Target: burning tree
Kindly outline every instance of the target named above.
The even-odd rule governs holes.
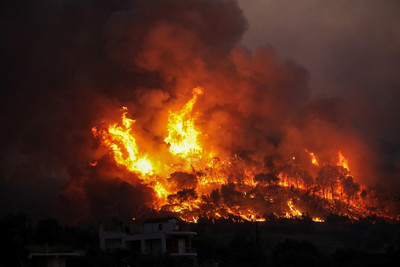
[[[318,162],[314,153],[306,149],[304,150],[310,157],[310,161],[318,171],[315,180],[294,156],[274,163],[267,160],[267,164],[261,165],[247,156],[234,155],[225,159],[218,158],[216,151],[203,149],[204,144],[200,142],[201,132],[192,113],[199,96],[205,92],[201,87],[193,88],[193,97],[181,108],[174,112],[169,111],[167,127],[168,136],[164,140],[169,152],[163,151],[168,157],[159,157],[141,150],[136,143],[135,133],[131,127],[135,121],[127,117],[127,108],[122,108],[122,126],[115,123],[105,128],[93,127],[93,134],[100,139],[105,146],[109,148],[118,164],[139,175],[141,182],[155,191],[157,199],[153,207],[168,212],[174,213],[183,220],[195,222],[200,217],[225,218],[237,218],[241,220],[263,220],[271,213],[277,216],[302,218],[305,213],[310,214],[315,221],[323,221],[321,215],[331,213],[339,213],[355,218],[369,214],[363,201],[359,201],[366,193],[351,175],[347,160],[339,150],[337,164]]]

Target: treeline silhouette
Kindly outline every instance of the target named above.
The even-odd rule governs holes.
[[[191,229],[199,233],[193,239],[192,245],[198,249],[198,260],[200,264],[209,264],[218,262],[220,266],[346,266],[390,266],[400,264],[400,223],[387,223],[380,218],[373,216],[351,222],[348,217],[337,215],[330,215],[325,223],[316,223],[306,218],[298,220],[272,217],[266,223],[248,222],[237,223],[227,220],[199,219],[198,223],[191,225]]]
[[[30,252],[70,252],[78,250],[85,251],[85,256],[72,258],[67,260],[67,266],[101,266],[236,266],[274,266],[278,267],[293,266],[397,266],[400,261],[400,223],[389,223],[377,217],[370,217],[355,221],[350,221],[347,217],[335,215],[329,216],[325,223],[316,223],[306,218],[297,220],[292,219],[272,218],[265,223],[247,222],[234,222],[233,220],[200,218],[197,224],[188,225],[190,230],[198,233],[192,240],[192,247],[196,248],[198,254],[197,258],[172,257],[167,255],[144,255],[128,250],[116,250],[112,252],[103,252],[99,249],[98,230],[97,222],[90,225],[80,226],[62,226],[56,219],[50,218],[43,219],[33,223],[28,215],[21,213],[4,216],[0,221],[1,266],[37,266],[27,258]],[[122,222],[114,219],[111,224],[120,226]]]
[[[53,218],[48,218],[40,220],[34,224],[29,216],[23,213],[9,214],[0,220],[0,250],[2,255],[1,259],[0,266],[28,266],[28,254],[38,252],[42,253],[49,252],[69,252],[77,250],[82,250],[90,252],[98,250],[98,240],[97,223],[95,229],[91,226],[82,227],[68,226],[61,226],[57,220]]]

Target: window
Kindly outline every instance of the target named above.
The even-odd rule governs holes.
[[[161,224],[159,224],[159,230],[161,231],[163,229],[163,225]]]

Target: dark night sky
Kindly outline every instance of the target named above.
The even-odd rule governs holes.
[[[292,78],[286,85],[277,84],[279,90],[271,104],[279,103],[278,107],[288,107],[289,111],[279,111],[278,118],[295,117],[299,114],[317,113],[319,118],[333,122],[341,132],[352,132],[351,140],[359,140],[379,161],[373,167],[380,183],[392,185],[398,191],[400,182],[400,18],[400,5],[398,1],[334,1],[316,0],[294,1],[253,0],[219,1],[138,1],[44,0],[38,1],[6,0],[0,2],[0,61],[2,73],[1,94],[0,214],[22,210],[40,216],[56,216],[60,218],[81,218],[87,213],[98,219],[102,213],[138,214],[149,196],[141,185],[133,186],[115,178],[115,170],[111,175],[106,169],[100,174],[88,169],[87,163],[102,156],[90,129],[118,106],[127,105],[145,119],[146,114],[140,112],[140,107],[149,107],[160,112],[160,103],[168,103],[170,97],[183,95],[171,88],[190,84],[194,80],[212,84],[213,79],[223,84],[231,84],[223,78],[229,76],[228,62],[234,61],[238,69],[246,69],[248,62],[241,56],[262,46],[253,56],[253,64],[258,65],[257,57],[262,58],[271,69],[281,71]],[[260,115],[249,100],[235,111],[243,116],[240,122],[252,120],[258,122]],[[204,63],[211,69],[222,62],[221,78],[210,71],[199,70],[186,65],[188,61]],[[209,89],[214,93],[204,104],[204,110],[213,110],[219,92]],[[285,132],[287,128],[268,118],[273,126],[269,138],[277,132]],[[168,64],[156,61],[161,52],[172,52],[173,58],[165,53]],[[134,203],[124,209],[116,211],[116,207],[128,202]],[[233,96],[224,103],[230,107],[235,100]],[[286,142],[279,151],[283,152],[292,143]],[[259,139],[259,128],[256,133],[245,133]],[[237,45],[247,46],[249,52],[244,52]],[[243,141],[236,149],[251,145]],[[239,99],[246,93],[238,90]],[[170,31],[171,35],[164,35],[161,31]],[[185,66],[185,72],[180,74],[181,66]],[[254,88],[262,87],[263,81]],[[157,39],[164,45],[158,46]]]

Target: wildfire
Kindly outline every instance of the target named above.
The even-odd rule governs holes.
[[[143,183],[154,190],[156,199],[152,207],[156,209],[174,213],[183,220],[196,223],[201,216],[216,219],[230,219],[238,221],[265,221],[268,216],[292,218],[303,218],[303,214],[310,213],[302,206],[303,212],[294,205],[293,199],[300,203],[302,197],[311,201],[312,206],[318,206],[325,214],[311,214],[312,221],[323,222],[326,214],[336,212],[352,218],[364,217],[373,214],[385,214],[385,211],[369,208],[365,199],[365,188],[356,183],[350,173],[347,159],[339,152],[336,166],[328,162],[318,162],[315,154],[306,149],[315,168],[316,177],[312,177],[308,171],[301,168],[295,156],[291,155],[284,163],[277,167],[261,166],[248,161],[235,154],[228,158],[222,159],[213,151],[205,151],[200,141],[201,131],[195,123],[195,117],[192,113],[199,95],[203,94],[202,87],[197,87],[192,90],[192,98],[179,110],[174,112],[170,111],[166,125],[168,135],[163,141],[170,146],[160,153],[164,157],[142,151],[137,144],[135,131],[132,127],[136,121],[127,117],[128,111],[126,107],[122,108],[121,122],[112,124],[107,127],[93,127],[92,134],[100,139],[103,145],[109,148],[117,164],[125,167],[130,171],[137,173]]]
[[[169,135],[163,140],[170,145],[170,152],[175,155],[180,155],[178,156],[184,157],[190,154],[198,154],[202,149],[200,143],[199,145],[198,136],[200,135],[200,131],[195,127],[194,119],[191,114],[193,107],[197,100],[198,95],[203,94],[203,88],[197,87],[192,90],[193,96],[182,109],[176,112],[169,112],[168,124],[167,127]]]
[[[346,159],[343,155],[341,151],[339,151],[338,154],[338,159],[337,166],[341,166],[349,171],[348,159]]]
[[[286,216],[286,217],[290,218],[291,217],[298,217],[302,216],[302,212],[299,211],[294,205],[292,199],[290,199],[287,203],[288,208],[289,206],[290,212],[289,214],[287,211]]]
[[[89,166],[92,167],[94,167],[98,165],[98,162],[96,161],[92,162],[89,162]]]
[[[306,149],[304,150],[310,155],[312,164],[316,166],[319,166],[319,164],[314,153],[309,151]]]
[[[139,173],[143,175],[149,175],[153,173],[153,168],[151,163],[146,154],[140,153],[136,143],[136,140],[132,132],[132,125],[135,121],[126,117],[128,111],[126,107],[122,107],[123,112],[122,117],[122,125],[119,125],[116,123],[109,126],[108,129],[99,129],[93,126],[92,131],[95,137],[102,137],[102,141],[105,146],[109,147],[112,152],[117,163],[126,167],[128,170]]]

